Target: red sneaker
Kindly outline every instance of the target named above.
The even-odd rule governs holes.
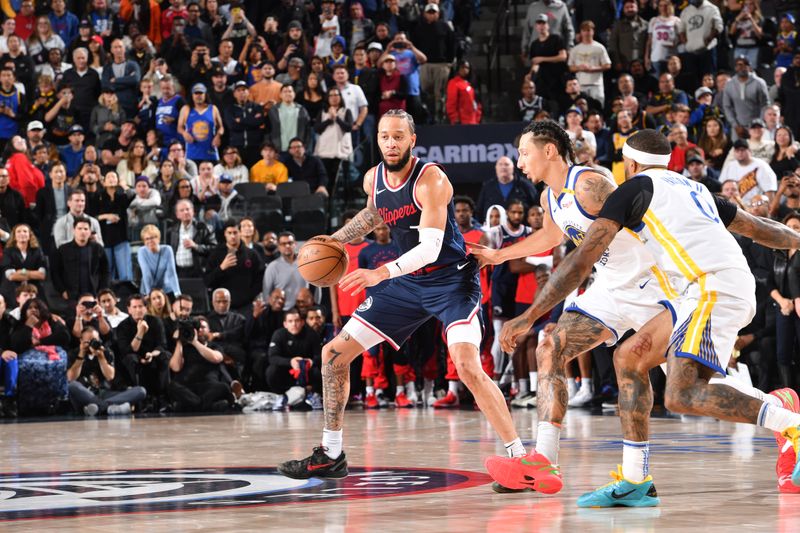
[[[369,394],[365,396],[364,405],[365,409],[378,409],[379,407],[378,401],[376,396],[373,392],[373,394]]]
[[[776,465],[776,471],[778,478],[778,489],[780,493],[800,493],[800,487],[794,485],[791,480],[793,471],[796,463],[796,455],[792,445],[786,442],[783,447],[779,449],[779,453]]]
[[[458,396],[451,391],[449,391],[445,397],[438,400],[433,403],[433,408],[448,408],[457,407],[460,402]]]
[[[551,464],[547,458],[541,454],[535,452],[521,457],[512,458],[493,456],[486,459],[485,466],[492,478],[501,485],[510,489],[518,489],[531,488],[538,492],[546,494],[554,494],[559,492],[563,485],[561,474],[557,466]]]
[[[782,407],[796,413],[800,412],[800,398],[794,390],[790,388],[785,388],[781,389],[778,389],[771,392],[769,394],[780,399],[782,403]],[[779,450],[783,450],[786,439],[780,432],[774,432],[776,440]],[[791,475],[791,468],[789,472]]]
[[[401,408],[410,408],[415,406],[412,403],[407,397],[405,393],[398,393],[395,398],[395,403],[396,407]]]

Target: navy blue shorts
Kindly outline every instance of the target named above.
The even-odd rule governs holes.
[[[452,264],[428,274],[416,276],[407,275],[394,278],[379,292],[367,298],[358,308],[345,328],[366,349],[382,341],[388,342],[397,350],[414,332],[432,316],[441,321],[448,336],[448,345],[458,342],[469,342],[479,346],[483,328],[480,309],[481,293],[477,262],[471,257],[461,262]]]

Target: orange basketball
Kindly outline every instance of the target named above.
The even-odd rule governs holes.
[[[325,235],[311,237],[300,249],[297,260],[298,271],[306,281],[320,287],[329,287],[338,283],[347,270],[349,259],[342,243]]]

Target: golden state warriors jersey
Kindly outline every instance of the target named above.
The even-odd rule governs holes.
[[[639,227],[634,229],[654,256],[659,267],[670,276],[682,276],[688,283],[699,282],[708,291],[716,291],[735,295],[754,290],[754,279],[738,244],[721,220],[714,198],[705,186],[665,169],[649,169],[639,174],[651,178],[653,189],[652,199]],[[742,283],[723,282],[714,274],[732,269],[737,272],[734,277]]]
[[[595,265],[599,276],[596,281],[611,289],[624,286],[646,275],[655,273],[651,271],[656,261],[633,233],[623,229],[614,239]],[[564,188],[557,197],[552,189],[548,189],[548,199],[550,215],[555,223],[576,246],[580,245],[589,227],[597,217],[586,212],[580,204],[575,194],[575,185],[580,174],[588,170],[603,175],[610,183],[614,184],[613,179],[600,171],[584,166],[570,166]]]

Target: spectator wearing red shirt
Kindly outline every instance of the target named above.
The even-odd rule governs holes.
[[[381,65],[382,70],[379,73],[379,87],[380,97],[378,118],[391,109],[406,109],[406,98],[408,91],[408,85],[407,78],[398,70],[395,55],[389,54],[384,56]]]
[[[7,158],[6,167],[9,173],[9,186],[20,193],[23,197],[26,208],[30,208],[30,205],[35,202],[38,190],[44,187],[44,177],[42,173],[38,168],[34,166],[28,155],[27,144],[24,138],[16,134],[10,141],[6,152],[11,155]]]
[[[451,124],[479,124],[481,117],[481,109],[475,97],[475,92],[468,79],[470,74],[471,67],[468,61],[462,61],[458,63],[457,74],[448,83],[447,88],[446,111],[449,120]]]
[[[173,21],[177,16],[186,20],[189,18],[188,11],[183,0],[170,0],[170,7],[163,11],[161,18],[161,29],[162,37],[165,41],[172,35]]]
[[[702,155],[702,150],[695,144],[688,141],[688,131],[685,125],[677,123],[672,125],[668,138],[673,145],[673,149],[670,160],[668,164],[668,169],[678,173],[682,173],[686,165],[686,154],[688,150],[693,149]]]
[[[34,31],[36,20],[34,9],[33,0],[23,0],[19,12],[16,14],[15,19],[16,25],[15,32],[23,41],[27,41]]]

